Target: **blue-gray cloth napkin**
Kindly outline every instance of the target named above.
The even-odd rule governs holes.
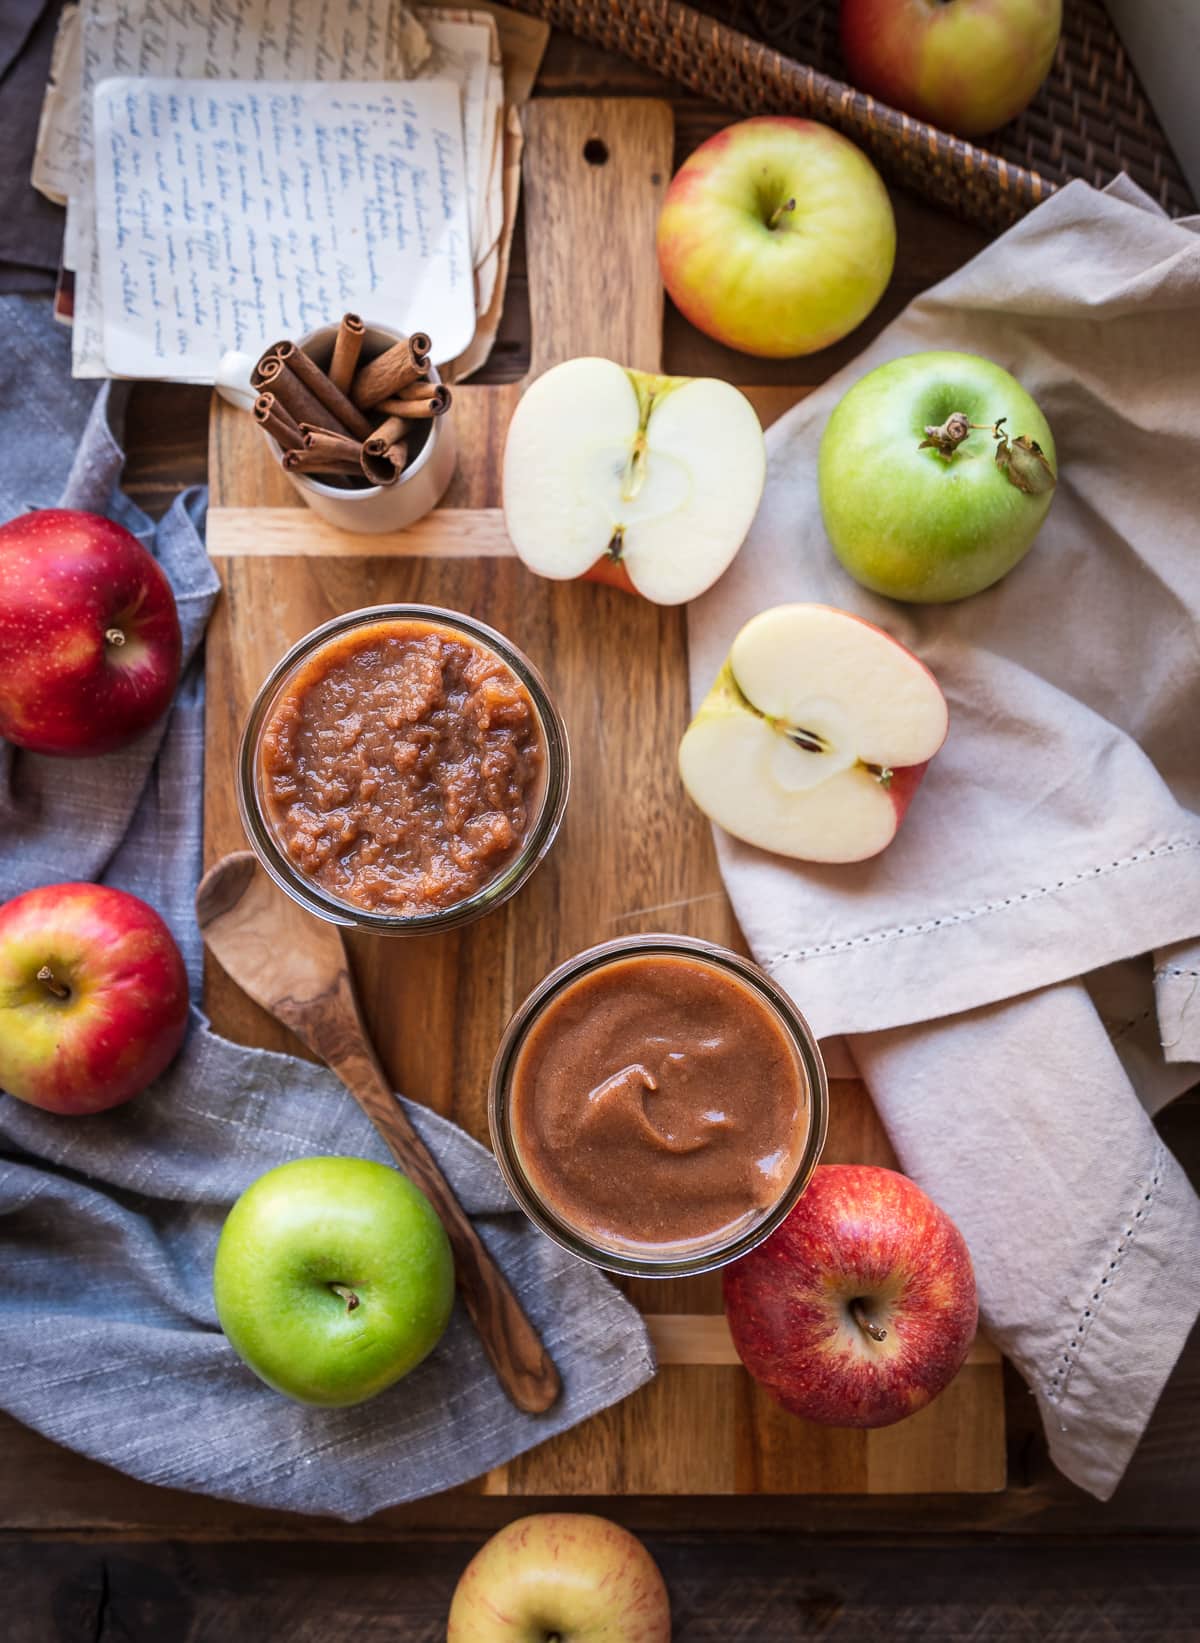
[[[180,1059],[153,1087],[127,1106],[90,1118],[55,1118],[0,1093],[0,1407],[57,1441],[150,1482],[260,1505],[357,1519],[395,1503],[446,1489],[489,1470],[624,1397],[654,1374],[653,1352],[640,1317],[608,1281],[549,1242],[515,1209],[490,1154],[456,1126],[411,1103],[409,1113],[539,1329],[564,1379],[561,1400],[542,1417],[522,1415],[505,1399],[460,1303],[440,1346],[413,1374],[368,1404],[338,1411],[301,1407],[272,1392],[239,1363],[218,1328],[211,1293],[212,1258],[223,1219],[236,1196],[265,1170],[300,1155],[345,1154],[390,1161],[385,1147],[339,1083],[321,1067],[224,1042],[197,1013]],[[122,387],[95,390],[69,378],[69,341],[40,298],[0,298],[9,350],[0,368],[0,518],[54,502],[108,513],[135,531],[157,556],[175,588],[184,635],[185,672],[170,719],[124,751],[95,760],[53,761],[0,745],[0,901],[37,885],[69,879],[98,879],[141,895],[164,915],[184,952],[195,1000],[200,996],[201,944],[191,905],[201,865],[203,681],[199,648],[218,584],[202,543],[204,492],[186,493],[156,527],[120,494]],[[37,381],[37,396],[12,391]]]

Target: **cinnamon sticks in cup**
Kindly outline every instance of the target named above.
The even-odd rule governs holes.
[[[430,380],[431,339],[418,331],[362,364],[366,328],[358,315],[346,314],[340,322],[328,368],[323,370],[299,344],[286,339],[272,344],[257,361],[251,379],[259,394],[252,411],[255,419],[281,448],[283,467],[340,485],[394,485],[427,438],[434,418],[449,410],[452,395],[446,385]]]

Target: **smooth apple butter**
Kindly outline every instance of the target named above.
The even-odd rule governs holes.
[[[294,866],[332,896],[359,908],[409,917],[448,908],[480,891],[520,850],[542,789],[544,754],[537,712],[525,687],[500,656],[465,635],[431,621],[382,618],[332,638],[309,656],[288,681],[271,710],[260,741],[262,789],[267,814],[278,842]]]
[[[513,1143],[530,1184],[552,1213],[594,1243],[657,1247],[693,1245],[736,1232],[778,1202],[800,1165],[810,1124],[807,1078],[791,1039],[772,1009],[751,987],[715,964],[677,954],[616,958],[570,983],[546,1002],[524,1038],[513,1067],[509,1110]]]

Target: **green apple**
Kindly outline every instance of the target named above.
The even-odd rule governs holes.
[[[675,305],[697,328],[730,347],[764,357],[792,357],[820,350],[851,332],[874,308],[890,280],[895,254],[895,222],[887,191],[870,161],[853,143],[832,129],[809,120],[761,116],[741,122],[715,134],[690,155],[671,182],[658,222],[657,243],[662,279]]]
[[[281,1165],[257,1179],[234,1204],[221,1233],[214,1268],[214,1296],[220,1324],[234,1350],[264,1382],[306,1405],[344,1406],[366,1401],[406,1375],[435,1348],[449,1322],[454,1292],[453,1258],[447,1234],[427,1197],[403,1175],[383,1164],[349,1157],[313,1157]]]
[[[528,1516],[509,1523],[483,1546],[464,1571],[453,1596],[446,1636],[447,1643],[670,1643],[671,1627],[668,1595],[660,1572],[645,1546],[622,1526],[594,1515],[556,1512]]]
[[[876,592],[907,602],[942,603],[976,594],[1006,575],[1028,551],[1050,507],[1056,483],[1056,452],[1049,426],[1034,400],[1007,371],[985,358],[960,352],[932,351],[900,357],[867,374],[844,395],[829,419],[821,441],[818,466],[820,502],[826,531],[837,557],[857,581]]]

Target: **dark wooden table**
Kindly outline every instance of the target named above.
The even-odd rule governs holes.
[[[578,1510],[601,1510],[645,1535],[670,1584],[678,1643],[783,1643],[802,1638],[1042,1643],[1110,1639],[1179,1643],[1200,1640],[1200,1338],[1197,1331],[1175,1371],[1133,1465],[1113,1500],[1102,1506],[1065,1482],[1050,1465],[1031,1398],[1011,1369],[1008,1374],[1009,1484],[1002,1494],[979,1497],[632,1498],[566,1503]],[[428,1643],[442,1639],[450,1594],[471,1553],[490,1532],[516,1515],[565,1503],[464,1496],[432,1498],[355,1526],[243,1508],[137,1483],[77,1456],[0,1417],[0,1639],[10,1643],[359,1643],[384,1639]],[[716,373],[740,381],[820,382],[847,361],[917,293],[980,250],[984,236],[898,193],[899,254],[893,283],[875,316],[845,344],[804,360],[766,365],[726,352],[668,313],[665,369],[683,374]],[[205,391],[144,384],[134,391],[128,425],[127,490],[154,513],[181,488],[205,480],[208,397]],[[593,48],[555,36],[539,82],[539,94],[670,95],[663,82]],[[501,336],[483,380],[516,380],[528,363],[528,313],[519,240]],[[1200,1180],[1200,1097],[1193,1093],[1164,1112],[1158,1126],[1193,1177]],[[719,111],[683,95],[673,97],[680,157],[726,121]]]

